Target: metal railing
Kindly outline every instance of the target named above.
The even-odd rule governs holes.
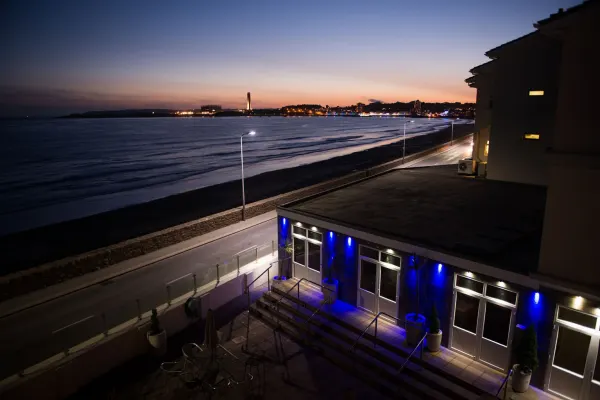
[[[179,298],[196,295],[202,287],[208,288],[219,283],[224,276],[236,272],[239,276],[241,268],[256,262],[263,257],[275,255],[276,248],[274,240],[262,245],[251,247],[235,254],[224,262],[211,266],[202,264],[193,271],[166,282],[163,286],[159,285],[146,290],[127,301],[119,302],[111,308],[92,314],[72,317],[75,321],[53,329],[46,335],[27,342],[2,355],[3,359],[11,360],[11,363],[0,363],[0,380],[14,374],[25,376],[42,366],[42,361],[72,354],[113,333],[134,325],[148,317],[151,309],[169,307]],[[166,303],[164,294],[166,290]]]
[[[503,399],[506,400],[508,385],[508,380],[513,373],[514,372],[512,368],[508,370],[508,372],[502,383],[499,388],[496,394],[496,398],[498,398],[498,396],[500,393],[503,387],[504,387],[504,390]]]
[[[371,321],[353,343],[352,350],[354,351],[359,340],[365,335],[367,331],[374,322],[375,324],[375,328],[373,342],[374,347],[376,347],[377,336],[378,328],[378,320],[381,315],[383,315],[388,318],[396,320],[397,322],[401,322],[403,321],[396,317],[394,317],[384,312],[379,312]]]
[[[334,291],[333,290],[318,283],[309,280],[305,278],[301,278],[299,281],[294,284],[291,288],[287,290],[283,296],[272,306],[278,310],[279,310],[279,305],[292,290],[297,287],[297,299],[300,300],[300,284],[305,281],[310,283],[314,285],[330,291]]]
[[[307,319],[306,324],[307,329],[308,333],[312,333],[310,331],[310,322],[322,309],[326,304],[330,304],[331,302],[331,297],[327,297],[319,307],[313,312],[311,316]]]
[[[398,374],[402,373],[406,366],[417,350],[420,346],[420,360],[423,360],[424,344],[423,344],[426,337],[425,333],[423,336],[415,347],[406,359],[405,361],[399,369]]]

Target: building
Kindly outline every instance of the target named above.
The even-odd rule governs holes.
[[[435,303],[440,313],[443,346],[488,367],[507,372],[515,361],[513,351],[525,326],[533,325],[537,333],[540,366],[532,375],[532,385],[565,399],[600,399],[600,275],[596,266],[600,195],[600,136],[592,118],[597,92],[600,61],[595,55],[599,38],[600,1],[588,1],[569,10],[562,10],[535,24],[536,31],[487,52],[492,61],[474,68],[468,84],[477,88],[476,125],[479,132],[473,152],[478,162],[487,163],[487,179],[456,176],[454,167],[396,170],[279,207],[278,212],[279,244],[290,244],[291,258],[283,267],[285,275],[320,283],[326,275],[338,280],[338,299],[346,304],[376,314],[383,312],[405,323],[408,313],[425,313]]]
[[[251,112],[252,111],[251,98],[251,94],[249,91],[247,94],[247,99],[246,110],[247,112]]]
[[[416,100],[411,110],[411,114],[414,115],[421,115],[422,111],[421,109],[421,105],[422,103],[418,100]]]

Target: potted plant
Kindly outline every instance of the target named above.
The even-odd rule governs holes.
[[[521,340],[517,347],[516,352],[517,363],[513,368],[512,388],[515,392],[522,393],[527,391],[533,371],[539,366],[538,358],[537,337],[535,329],[533,325],[529,325],[525,331]]]
[[[287,277],[283,275],[283,271],[282,264],[283,260],[278,260],[278,270],[277,275],[272,278],[272,286],[279,287],[282,283],[286,281]],[[293,253],[293,246],[291,241],[287,240],[285,244],[281,246],[286,254],[285,260],[288,259]]]
[[[330,265],[327,271],[327,275],[323,281],[322,291],[324,298],[324,300],[329,302],[330,304],[334,303],[337,299],[338,287],[338,280],[332,277],[332,268]]]
[[[162,356],[166,353],[167,345],[167,338],[166,331],[161,328],[156,309],[154,308],[152,312],[150,324],[150,329],[147,333],[147,339],[150,345],[153,349],[154,354],[158,356]]]
[[[440,351],[441,345],[442,335],[442,331],[440,328],[440,322],[435,304],[432,305],[431,313],[428,319],[428,331],[426,339],[427,345],[428,350],[432,352],[436,352]]]
[[[405,325],[406,337],[406,341],[409,346],[416,346],[422,338],[425,330],[424,328],[426,320],[424,316],[419,313],[420,307],[420,294],[419,261],[414,253],[412,256],[413,261],[413,265],[416,270],[416,313],[410,313],[406,314]]]

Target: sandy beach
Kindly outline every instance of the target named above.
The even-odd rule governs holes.
[[[241,205],[241,183],[236,180],[180,194],[79,219],[0,237],[0,250],[4,256],[0,276],[52,261],[93,250],[233,208]],[[403,154],[401,141],[326,160],[291,168],[264,173],[246,179],[246,201],[249,203],[345,175],[353,171],[367,168],[399,158]],[[408,139],[406,145],[406,155],[413,154],[449,140],[450,136],[449,128],[429,135]],[[454,127],[454,138],[461,137],[473,131],[473,125],[458,125]]]

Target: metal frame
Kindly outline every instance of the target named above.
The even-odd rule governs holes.
[[[501,287],[481,279],[472,278],[460,273],[455,273],[453,279],[453,289],[452,310],[450,322],[449,339],[449,348],[453,351],[463,354],[497,370],[507,371],[511,366],[500,367],[481,359],[481,345],[484,340],[506,348],[507,353],[510,354],[512,350],[512,344],[514,333],[516,313],[519,301],[519,292],[505,287]],[[511,310],[511,316],[509,325],[507,345],[496,342],[483,336],[483,332],[488,302]],[[456,308],[457,293],[459,293],[479,299],[477,324],[475,333],[454,325]],[[467,332],[472,335],[476,341],[475,346],[475,354],[470,354],[453,347],[453,332],[454,328]],[[514,304],[492,297],[487,297],[487,290],[488,286],[495,287],[516,294],[516,299]],[[483,284],[483,293],[460,287],[456,284],[458,276],[460,276]]]
[[[400,266],[381,261],[381,256],[384,251],[368,246],[360,244],[358,252],[357,297],[357,302],[356,307],[374,314],[382,313],[379,306],[379,300],[382,299],[385,301],[398,305],[400,296],[400,287],[401,279],[400,279],[402,268],[402,257],[395,255],[394,256],[399,258],[400,262]],[[380,295],[381,277],[381,268],[387,268],[396,271],[398,275],[396,290],[396,300],[393,301]],[[370,262],[376,265],[376,293],[373,293],[365,289],[362,289],[360,283],[361,278],[362,260]],[[376,310],[369,310],[360,306],[359,301],[360,291],[361,291],[371,294],[375,297],[375,304]],[[378,259],[376,260],[370,257],[361,255],[361,248],[367,248],[372,250],[378,252]],[[396,306],[396,317],[399,311]]]
[[[308,230],[310,229],[303,226],[298,226],[293,223],[291,233],[292,231],[292,249],[294,249],[292,253],[292,257],[293,273],[294,277],[297,277],[296,270],[296,264],[304,268],[309,269],[314,272],[318,272],[321,281],[322,281],[323,267],[323,244],[323,233],[318,231],[315,232],[321,235],[321,240],[320,242],[314,239],[308,237]],[[319,246],[319,264],[320,270],[318,271],[314,269],[309,267],[309,249],[308,242]],[[295,246],[295,240],[303,240],[305,244],[305,253],[304,257],[305,265],[301,265],[296,262],[294,256]],[[295,227],[297,227],[304,230],[305,236],[293,232]]]
[[[593,379],[594,372],[597,364],[598,350],[600,346],[600,316],[596,315],[559,304],[555,307],[554,318],[554,325],[550,343],[551,345],[548,360],[548,365],[545,372],[544,383],[544,390],[563,399],[571,399],[566,396],[550,389],[550,382],[553,368],[556,368],[565,373],[580,378],[582,382],[578,398],[582,400],[591,400],[590,395],[592,385],[600,386],[600,382]],[[590,336],[590,342],[587,355],[583,375],[571,371],[561,367],[554,365],[554,361],[559,331],[560,327]],[[569,321],[558,319],[558,313],[560,307],[591,316],[597,319],[595,329],[585,327]]]

